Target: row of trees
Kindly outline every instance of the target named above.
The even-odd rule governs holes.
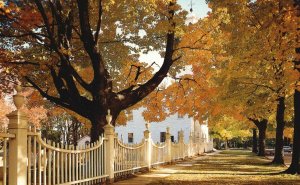
[[[217,62],[208,70],[213,71],[213,77],[212,82],[217,90],[216,96],[213,96],[216,100],[210,114],[214,123],[218,123],[226,121],[221,125],[228,124],[228,116],[238,120],[237,123],[231,122],[237,130],[243,131],[246,125],[245,121],[249,120],[259,129],[259,155],[264,155],[266,130],[269,124],[273,124],[276,129],[276,135],[275,156],[272,163],[277,164],[283,164],[283,135],[286,122],[294,122],[294,128],[293,162],[287,172],[292,173],[299,173],[299,158],[298,147],[297,116],[299,116],[297,93],[299,92],[299,67],[298,63],[299,57],[299,18],[299,2],[291,1],[249,1],[239,0],[225,1],[211,0],[210,4],[212,11],[208,18],[216,20],[216,16],[222,17],[222,22],[214,29],[214,33],[210,32],[215,43],[209,48],[210,52],[216,59],[216,61],[209,59],[208,63]],[[218,34],[222,41],[216,38],[213,34]],[[221,49],[215,50],[214,46],[220,46],[221,43]],[[222,53],[222,58],[216,58]],[[215,112],[216,107],[221,111]]]
[[[20,81],[25,85],[36,89],[32,96],[33,106],[41,105],[44,101],[41,97],[66,110],[77,116],[79,120],[88,120],[91,126],[90,133],[92,141],[96,141],[101,133],[106,122],[105,117],[110,108],[113,119],[111,123],[125,122],[131,109],[143,106],[147,108],[144,114],[145,119],[159,121],[176,112],[180,115],[187,114],[199,120],[209,119],[210,126],[214,132],[225,138],[228,133],[242,136],[249,135],[249,130],[256,127],[259,131],[259,155],[264,155],[265,132],[268,125],[272,124],[276,129],[276,143],[274,163],[279,164],[284,163],[282,154],[284,129],[287,122],[294,122],[293,159],[288,173],[299,173],[300,122],[299,61],[299,19],[300,6],[298,0],[259,0],[255,1],[245,0],[208,0],[211,11],[209,15],[195,24],[185,25],[186,12],[181,9],[176,0],[141,0],[137,1],[121,0],[100,0],[96,1],[80,0],[50,1],[30,0],[21,2],[7,0],[0,3],[0,37],[2,44],[0,48],[0,70],[2,83],[1,89],[9,90],[12,82]],[[160,51],[164,59],[162,64],[153,63],[149,64],[139,60],[139,55],[150,51]],[[159,85],[166,77],[173,80],[171,85]]]

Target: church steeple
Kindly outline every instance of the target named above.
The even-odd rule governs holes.
[[[187,25],[192,24],[193,24],[197,23],[199,19],[193,12],[194,11],[193,8],[193,4],[194,6],[193,0],[191,0],[189,6],[190,4],[190,13],[187,15],[186,20],[187,21],[185,21]]]
[[[191,0],[190,6],[191,5],[190,11],[192,14],[193,10],[193,1]]]

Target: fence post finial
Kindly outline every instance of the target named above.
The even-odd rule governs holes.
[[[27,184],[27,141],[28,123],[28,119],[25,113],[20,110],[24,104],[25,98],[19,93],[23,90],[19,84],[16,88],[17,94],[14,95],[13,98],[14,103],[17,109],[9,114],[7,116],[9,120],[8,128],[8,132],[16,137],[9,140],[9,151],[8,156],[9,156],[8,160],[9,166],[9,178],[8,176],[9,185],[23,184]]]
[[[22,87],[19,85],[17,85],[16,88],[17,94],[14,95],[13,98],[14,103],[18,111],[24,104],[25,100],[24,96],[20,94],[22,90]]]
[[[108,114],[106,115],[106,119],[107,123],[111,125],[112,117],[112,115],[110,113],[110,109],[108,109]]]

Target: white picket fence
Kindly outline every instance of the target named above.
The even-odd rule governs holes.
[[[95,183],[106,177],[104,168],[103,168],[105,159],[104,157],[105,139],[102,137],[96,142],[81,148],[77,147],[57,144],[49,141],[43,140],[40,133],[35,130],[29,130],[27,138],[28,145],[27,146],[28,167],[27,184],[50,184],[78,184],[84,182],[91,182]]]
[[[28,128],[26,115],[20,111],[23,97],[18,94],[13,97],[17,110],[8,115],[9,121],[8,130],[4,130],[0,132],[0,143],[2,154],[2,166],[0,168],[0,184],[7,185],[52,185],[87,184],[95,185],[104,182],[111,182],[115,179],[145,169],[149,169],[153,166],[170,162],[203,153],[205,151],[212,150],[212,140],[209,142],[204,142],[191,136],[189,143],[184,143],[184,132],[180,131],[178,143],[172,143],[169,128],[167,128],[166,135],[166,142],[155,144],[151,138],[151,134],[149,130],[149,125],[145,125],[147,129],[144,132],[144,138],[141,143],[131,145],[122,143],[118,138],[114,131],[114,127],[108,124],[104,128],[104,135],[100,137],[98,141],[80,148],[79,147],[62,145],[49,141],[43,140],[39,131],[34,128]],[[112,117],[108,116],[106,120],[110,123]]]

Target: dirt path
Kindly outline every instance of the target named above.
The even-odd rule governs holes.
[[[209,185],[213,184],[232,185],[254,184],[271,185],[296,185],[300,184],[300,176],[292,175],[278,174],[286,168],[285,166],[277,166],[267,165],[271,161],[268,159],[255,156],[249,151],[224,151],[213,155],[208,155],[199,157],[176,163],[175,165],[170,165],[154,169],[149,173],[138,175],[136,177],[114,183],[116,185],[174,185]]]

